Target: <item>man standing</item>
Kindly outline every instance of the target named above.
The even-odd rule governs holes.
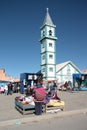
[[[13,90],[13,86],[11,82],[8,84],[8,96],[9,94],[12,95]]]

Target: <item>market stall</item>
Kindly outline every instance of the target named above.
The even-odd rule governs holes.
[[[34,106],[35,108],[35,106],[24,101],[23,102],[23,98],[21,97],[16,97],[15,100],[15,108],[24,115],[25,114],[34,113],[35,111]]]
[[[35,106],[34,101],[32,96],[27,97],[25,96],[19,96],[15,98],[15,107],[18,111],[24,115],[27,114],[34,114],[35,112]],[[56,113],[60,108],[60,110],[64,110],[65,106],[65,102],[64,101],[60,101],[56,99],[50,99],[48,102],[47,100],[45,104],[44,102],[42,106],[43,108],[42,107],[43,113],[46,113],[50,110],[54,110]]]
[[[19,96],[15,98],[15,107],[18,111],[24,115],[27,114],[31,114],[35,113],[35,104],[32,96],[27,97],[25,96]],[[44,103],[42,107],[44,108],[42,108],[43,112],[47,111],[46,110],[45,111],[46,107]]]
[[[63,101],[59,101],[55,99],[51,99],[46,105],[46,112],[50,111],[48,110],[53,110],[55,112],[59,111],[57,110],[62,110],[63,111],[65,107],[65,102]]]

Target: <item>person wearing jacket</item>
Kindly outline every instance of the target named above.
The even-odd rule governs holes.
[[[35,89],[34,90],[34,95],[35,109],[35,114],[38,115],[42,115],[42,107],[44,100],[46,96],[46,92],[42,85],[42,84],[39,83]]]

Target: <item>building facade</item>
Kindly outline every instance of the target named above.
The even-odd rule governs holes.
[[[11,76],[7,76],[5,72],[5,69],[0,69],[0,86],[5,86],[5,84],[12,80],[12,77]]]
[[[4,88],[5,84],[6,84],[10,82],[19,82],[21,81],[17,78],[13,78],[12,76],[8,76],[5,71],[5,69],[0,69],[0,87],[3,86]]]
[[[72,84],[73,82],[73,74],[81,74],[82,73],[78,67],[72,62],[70,61],[69,61],[59,64],[56,65],[56,78],[58,83],[63,84],[67,81],[67,82],[70,81],[71,81]]]

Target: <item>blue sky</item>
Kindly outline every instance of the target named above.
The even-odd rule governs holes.
[[[87,47],[87,0],[0,0],[0,68],[4,68],[7,75],[11,75],[14,77],[20,77],[20,73],[28,72],[31,73],[35,72],[36,73],[39,69],[40,71],[40,41],[39,43],[40,35],[40,28],[43,23],[46,12],[46,8],[49,8],[49,12],[53,22],[56,26],[56,36],[58,39],[56,42],[56,62],[57,64],[68,61],[69,60],[71,61],[81,70],[87,69],[86,53]]]

